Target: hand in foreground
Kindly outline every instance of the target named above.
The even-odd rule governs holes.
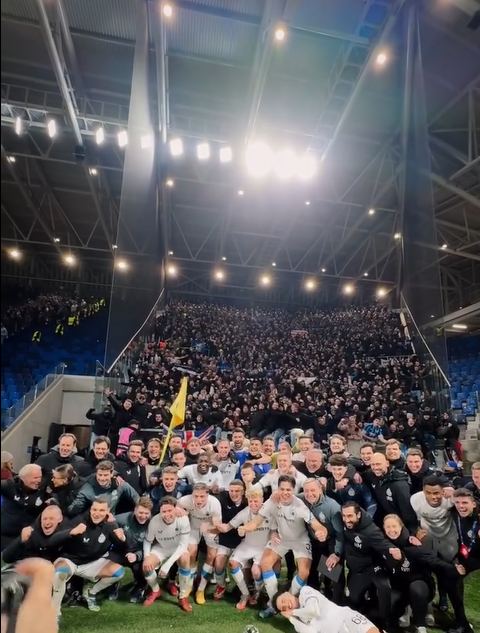
[[[51,597],[55,573],[55,569],[52,564],[42,559],[31,558],[23,561],[16,567],[19,574],[27,576],[31,579],[31,585],[19,610],[15,629],[15,633],[31,633],[36,630],[45,633],[57,633],[57,620]],[[8,621],[2,613],[2,623],[1,632],[5,633]]]

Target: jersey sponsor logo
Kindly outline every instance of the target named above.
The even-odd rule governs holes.
[[[85,538],[84,536],[83,541],[83,543],[88,543],[90,540],[90,538]]]
[[[20,497],[19,495],[15,495],[14,497],[14,501],[20,501]],[[25,497],[25,501],[27,498],[29,497]]]
[[[410,572],[410,563],[408,559],[405,559],[402,564],[401,567],[401,571],[404,572]]]

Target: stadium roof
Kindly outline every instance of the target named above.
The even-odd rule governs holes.
[[[329,285],[350,281],[391,288],[397,283],[396,240],[399,224],[401,161],[399,143],[402,115],[402,0],[175,0],[170,17],[159,11],[160,2],[147,2],[152,65],[151,98],[154,112],[165,93],[168,138],[182,137],[186,155],[169,161],[167,176],[174,184],[165,193],[162,211],[163,246],[179,273],[171,288],[187,294],[240,295],[258,286],[260,276],[273,273],[282,286],[301,286],[308,278]],[[135,48],[137,9],[142,0],[2,0],[2,251],[18,247],[28,255],[20,262],[4,261],[2,273],[105,283],[111,274],[121,195],[125,151],[118,147],[116,135],[127,128]],[[426,0],[420,3],[420,25],[436,215],[437,243],[441,259],[442,279],[451,309],[480,299],[480,31],[475,29],[479,0]],[[315,154],[320,166],[318,176],[304,182],[254,179],[246,174],[243,157],[247,140],[260,139],[276,149],[287,147]],[[67,250],[75,253],[84,265],[63,273],[60,257]],[[86,146],[86,161],[74,160],[75,124]],[[212,160],[200,162],[196,157],[196,145],[203,141],[211,143]],[[229,164],[219,164],[217,151],[231,146],[234,160]],[[95,131],[102,125],[107,138],[100,151],[95,144]],[[53,116],[60,132],[51,140],[46,126]],[[221,283],[212,282],[213,271],[221,266],[226,276]],[[27,128],[21,136],[15,130],[19,117]],[[284,39],[275,39],[277,29],[283,29]]]

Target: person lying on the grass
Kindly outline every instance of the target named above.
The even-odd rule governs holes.
[[[274,599],[273,604],[281,614],[291,622],[297,633],[382,633],[379,629],[364,616],[348,607],[341,607],[330,601],[318,591],[310,587],[306,586],[301,589],[298,598],[289,592],[278,594]]]

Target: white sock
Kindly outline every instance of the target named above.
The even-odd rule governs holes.
[[[265,587],[267,594],[269,598],[269,605],[271,605],[273,597],[274,597],[278,590],[278,581],[274,571],[270,570],[262,574]]]
[[[240,590],[242,596],[249,596],[249,593],[242,568],[239,565],[238,567],[231,569],[232,578]]]
[[[157,592],[161,589],[160,588],[156,571],[152,571],[147,574],[144,574],[145,579],[148,585],[151,589],[153,592]]]
[[[179,598],[181,599],[186,598],[189,592],[191,585],[191,570],[186,570],[179,567],[179,572],[178,576],[179,582]]]
[[[263,585],[263,581],[261,577],[258,579],[254,578],[254,582],[255,590],[256,593],[260,593],[262,589]]]
[[[114,576],[110,577],[103,578],[96,582],[93,586],[89,591],[90,595],[94,596],[110,586],[120,581],[121,576]]]
[[[304,587],[306,583],[297,575],[293,578],[290,589],[290,593],[295,596],[298,596],[302,587]]]
[[[62,603],[66,590],[66,585],[68,578],[68,574],[62,571],[56,570],[54,580],[52,600],[56,611],[57,616],[61,616],[61,607]]]
[[[226,581],[226,577],[225,570],[221,571],[223,572],[219,572],[215,571],[215,576],[216,582],[218,587],[223,588],[225,588]]]
[[[213,571],[213,567],[211,565],[205,564],[204,564],[202,568],[200,582],[198,586],[198,591],[205,591],[208,581],[209,578]]]

